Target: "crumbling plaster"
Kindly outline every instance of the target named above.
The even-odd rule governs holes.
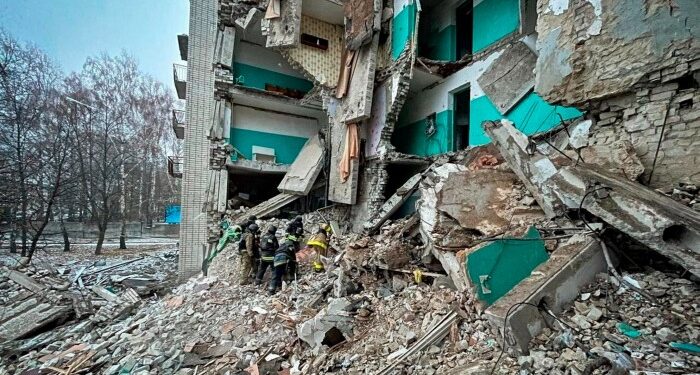
[[[536,91],[549,102],[567,105],[581,105],[587,101],[617,95],[624,92],[650,72],[675,65],[697,56],[700,51],[700,3],[695,0],[676,0],[671,2],[662,0],[539,0],[537,29],[539,36],[537,48],[539,56],[536,68]]]

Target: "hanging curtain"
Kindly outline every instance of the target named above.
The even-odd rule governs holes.
[[[346,126],[345,146],[343,155],[340,162],[339,168],[340,172],[341,182],[346,182],[350,176],[350,172],[352,159],[359,159],[359,144],[358,125],[353,123]]]

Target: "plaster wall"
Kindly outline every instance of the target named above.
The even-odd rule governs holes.
[[[307,139],[317,134],[320,128],[319,122],[315,119],[308,118],[271,112],[238,105],[233,106],[233,119],[229,142],[248,159],[252,159],[252,146],[274,148],[277,162],[283,164],[291,164],[299,153]]]
[[[341,57],[343,46],[344,29],[343,26],[331,24],[308,16],[302,15],[301,26],[301,32],[328,40],[328,49],[324,50],[301,44],[296,48],[290,49],[287,52],[290,58],[296,62],[317,81],[321,84],[330,87],[335,87],[337,83],[339,74]]]
[[[536,91],[548,101],[571,105],[582,104],[588,101],[623,94],[650,72],[676,66],[697,57],[700,52],[700,3],[696,0],[601,0],[538,0],[538,16],[537,29],[539,36],[537,48],[539,56],[536,69]]]
[[[236,45],[234,53],[234,62],[259,68],[298,78],[305,78],[302,74],[298,72],[277,52],[271,49],[245,41],[239,41]]]
[[[403,107],[392,142],[401,151],[423,156],[453,151],[453,135],[452,124],[454,103],[453,94],[466,88],[470,88],[470,115],[469,146],[484,145],[490,141],[480,126],[483,121],[507,118],[515,123],[518,128],[528,134],[548,130],[560,123],[560,114],[565,120],[581,116],[581,112],[574,108],[556,106],[552,106],[534,93],[528,94],[505,115],[501,115],[497,109],[481,88],[477,80],[503,52],[502,48],[450,75],[431,88],[410,95]],[[436,113],[437,134],[429,138],[425,136],[425,118],[432,113]],[[520,39],[528,45],[532,46],[532,36],[527,36]]]

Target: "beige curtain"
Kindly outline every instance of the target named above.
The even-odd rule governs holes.
[[[358,125],[353,123],[346,126],[346,132],[344,152],[339,165],[341,182],[346,182],[350,176],[350,172],[352,159],[356,159],[359,158],[359,143]]]

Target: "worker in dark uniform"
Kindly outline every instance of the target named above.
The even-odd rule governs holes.
[[[303,217],[299,215],[299,216],[294,217],[296,218],[290,222],[287,227],[286,232],[288,234],[295,235],[297,232],[297,228],[301,228],[301,232],[303,236]]]
[[[275,253],[274,260],[274,276],[267,290],[272,294],[276,293],[279,288],[281,288],[283,277],[289,282],[292,280],[296,279],[297,272],[296,255],[300,248],[299,241],[303,233],[303,229],[297,228],[294,234],[288,234],[285,236],[285,240],[279,247]]]
[[[248,228],[251,224],[256,224],[257,218],[255,215],[251,215],[253,216],[249,216],[247,220],[239,224],[244,230]]]
[[[266,271],[269,267],[274,277],[274,257],[276,250],[280,247],[276,237],[277,227],[273,225],[270,225],[266,233],[261,236],[260,243],[260,261],[257,272],[255,282],[256,285],[261,285]]]
[[[254,266],[255,259],[259,257],[259,253],[257,237],[258,227],[256,224],[251,224],[247,227],[241,242],[239,243],[240,261],[240,268],[239,285],[243,285],[248,284],[250,280],[250,276],[254,274],[255,270],[258,268]]]

